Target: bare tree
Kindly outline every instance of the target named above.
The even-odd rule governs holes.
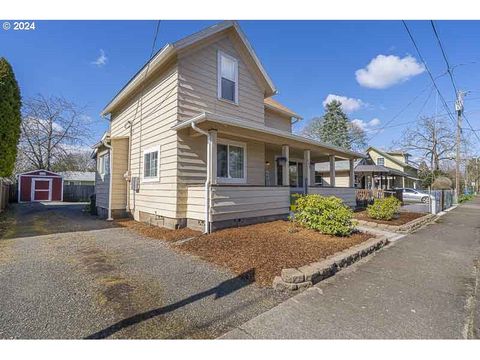
[[[444,161],[453,160],[455,157],[455,131],[445,119],[438,119],[434,117],[422,117],[419,121],[416,127],[407,128],[403,133],[399,145],[405,150],[415,152],[430,163],[430,168],[433,172],[440,169],[440,164]]]
[[[89,127],[89,119],[84,113],[84,109],[79,107],[72,102],[60,97],[53,97],[47,98],[42,95],[38,95],[35,97],[24,101],[22,112],[21,135],[19,146],[22,158],[28,162],[30,168],[51,170],[54,163],[66,157],[70,154],[86,144],[86,140],[90,134]]]
[[[58,157],[52,166],[52,171],[72,171],[91,172],[95,171],[95,161],[91,157],[91,151],[87,150],[81,150],[69,153],[65,156]]]

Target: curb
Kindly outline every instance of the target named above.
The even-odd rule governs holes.
[[[332,276],[343,268],[345,268],[380,249],[389,243],[387,236],[381,235],[369,240],[326,258],[324,261],[316,262],[297,268],[292,268],[282,269],[281,276],[276,276],[273,281],[273,288],[278,291],[290,291],[304,289],[309,287],[323,280]]]
[[[410,233],[436,218],[438,216],[431,214],[426,215],[411,221],[405,224],[396,226],[394,225],[382,224],[371,221],[360,220],[356,220],[358,224],[364,226],[373,228],[377,228],[388,231],[393,232],[401,233],[403,234]]]

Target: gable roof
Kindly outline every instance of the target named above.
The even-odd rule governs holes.
[[[271,97],[264,99],[264,104],[265,108],[270,109],[272,110],[297,119],[299,120],[303,119],[301,116],[294,112],[290,109],[276,100]]]
[[[43,169],[36,169],[38,170],[33,170],[17,174],[16,176],[26,176],[30,175],[45,176],[62,177],[61,176],[59,173],[55,173],[55,172]],[[41,175],[39,174],[42,173]]]
[[[102,117],[108,114],[121,102],[136,90],[162,65],[166,63],[177,55],[178,51],[183,50],[207,38],[224,31],[234,31],[246,49],[248,54],[258,69],[266,85],[266,89],[265,96],[273,96],[277,91],[271,79],[264,68],[245,35],[236,21],[228,21],[221,22],[200,31],[175,42],[171,44],[167,44],[154,55],[126,84],[114,97],[106,106],[101,113]]]
[[[367,149],[367,153],[368,153],[372,150],[376,152],[384,157],[397,164],[403,167],[409,167],[414,168],[416,167],[399,160],[390,154],[392,153],[390,153],[386,152],[372,146]]]
[[[63,172],[59,172],[59,174],[65,179],[63,180],[80,181],[95,181],[95,172],[91,172],[73,171],[67,171]]]

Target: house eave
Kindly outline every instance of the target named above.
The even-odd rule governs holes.
[[[307,145],[320,147],[329,151],[336,156],[352,159],[364,158],[367,157],[363,154],[341,148],[310,139],[287,132],[276,129],[254,124],[235,118],[217,114],[205,112],[198,115],[188,120],[179,123],[171,128],[172,130],[177,131],[191,127],[192,123],[198,124],[207,121],[215,122],[220,124],[238,127],[243,129],[250,130],[283,138],[287,140],[291,140],[303,143]]]
[[[253,48],[236,21],[224,21],[186,37],[171,44],[167,44],[152,57],[126,84],[112,99],[101,112],[101,116],[105,116],[111,113],[115,107],[131,95],[161,66],[174,58],[178,52],[204,39],[222,31],[232,28],[235,30],[243,44],[246,48],[253,61],[259,70],[267,86],[264,96],[269,97],[276,94],[277,90],[271,79],[255,53]]]

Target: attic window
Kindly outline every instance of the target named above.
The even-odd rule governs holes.
[[[238,60],[220,51],[218,53],[218,98],[222,100],[226,100],[238,104]]]
[[[382,157],[378,157],[377,160],[377,165],[385,166],[384,165],[384,158]]]

